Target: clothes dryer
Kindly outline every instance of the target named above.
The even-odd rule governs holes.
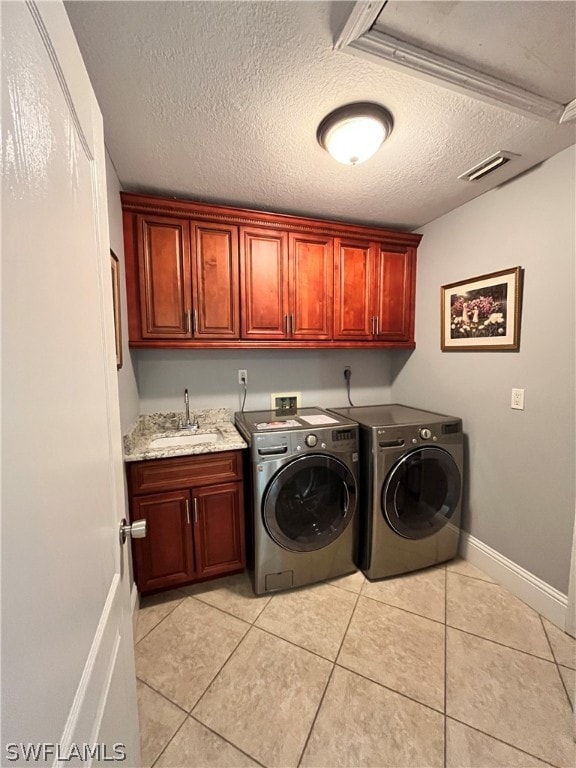
[[[358,486],[359,482],[358,425],[352,420],[315,408],[302,408],[294,413],[283,415],[275,411],[243,412],[235,414],[235,425],[249,444],[250,499],[247,504],[248,538],[248,565],[255,593],[260,594],[303,585],[347,574],[356,570]]]
[[[376,579],[409,572],[452,559],[457,554],[460,532],[463,473],[463,436],[461,419],[396,404],[350,407],[333,409],[334,414],[357,421],[360,427],[361,489],[363,504],[360,516],[359,566],[368,578]]]

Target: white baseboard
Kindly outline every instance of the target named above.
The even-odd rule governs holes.
[[[462,557],[483,571],[489,576],[562,630],[566,630],[568,596],[556,589],[466,532],[462,530],[460,542],[460,553]]]

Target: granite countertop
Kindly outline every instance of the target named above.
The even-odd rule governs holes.
[[[124,437],[124,461],[129,462],[161,458],[203,454],[242,449],[248,446],[234,426],[232,409],[220,408],[193,411],[193,420],[198,420],[199,428],[195,430],[178,429],[178,423],[184,414],[173,412],[152,414],[140,416],[138,422]],[[162,438],[171,437],[183,438],[190,435],[196,443],[173,446],[151,447],[152,441]],[[217,437],[214,442],[198,442],[203,434]]]

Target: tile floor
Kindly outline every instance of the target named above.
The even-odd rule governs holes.
[[[575,767],[576,760],[571,699],[576,685],[576,642],[464,560],[459,561],[381,582],[367,582],[361,573],[271,596],[255,597],[245,574],[144,598],[138,615],[136,658],[144,766],[187,768],[241,768],[245,766],[331,768],[341,766],[379,768],[530,768],[538,766]]]

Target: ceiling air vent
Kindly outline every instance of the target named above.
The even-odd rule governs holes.
[[[471,182],[477,181],[489,174],[497,170],[514,158],[519,157],[519,155],[509,152],[499,151],[486,159],[458,177],[460,179]]]

